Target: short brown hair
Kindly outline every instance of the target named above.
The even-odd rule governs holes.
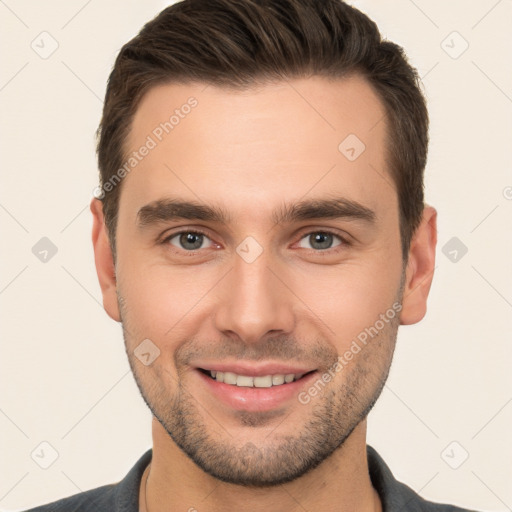
[[[97,151],[105,221],[115,259],[115,236],[121,183],[104,194],[104,186],[122,166],[126,156],[125,144],[135,112],[144,94],[157,84],[199,82],[242,89],[253,85],[315,75],[337,79],[357,72],[372,85],[385,107],[388,142],[387,167],[397,190],[400,213],[400,229],[403,258],[407,259],[411,239],[420,222],[424,206],[423,179],[428,143],[428,115],[417,72],[408,62],[402,48],[391,42],[383,40],[375,23],[364,14],[340,0],[184,0],[167,8],[143,27],[139,34],[122,47],[109,78],[98,136]]]

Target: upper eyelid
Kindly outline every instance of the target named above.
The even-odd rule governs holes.
[[[305,231],[301,231],[301,238],[302,238],[307,235],[315,233],[325,233],[334,235],[343,240],[344,240],[348,241],[349,235],[340,233],[339,231],[334,228],[312,228],[314,229],[307,228],[303,228],[307,230]]]
[[[177,236],[186,233],[191,233],[200,234],[207,237],[208,238],[212,241],[213,241],[209,234],[197,228],[189,229],[182,229],[179,231],[174,232],[169,234],[165,233],[160,237],[162,242],[164,242]]]

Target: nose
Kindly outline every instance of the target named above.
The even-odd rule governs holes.
[[[215,326],[223,335],[238,338],[247,343],[256,343],[268,335],[289,334],[293,331],[295,323],[293,304],[294,296],[292,292],[279,276],[279,267],[271,262],[266,256],[264,251],[255,261],[248,263],[236,254],[234,258],[234,267],[223,282],[214,317]]]

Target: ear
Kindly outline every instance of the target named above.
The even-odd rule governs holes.
[[[120,315],[116,291],[117,286],[114,262],[103,214],[103,203],[98,199],[94,197],[91,201],[90,208],[93,215],[93,220],[92,239],[94,251],[96,269],[103,297],[103,306],[108,315],[113,319],[120,322]]]
[[[410,246],[402,302],[402,309],[400,313],[400,324],[405,325],[417,323],[425,316],[427,307],[427,299],[432,282],[435,263],[435,253],[437,241],[437,213],[434,208],[426,205],[424,209],[421,222],[414,235]]]

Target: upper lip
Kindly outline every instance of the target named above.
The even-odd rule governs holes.
[[[239,362],[227,363],[207,363],[194,365],[199,369],[226,372],[231,372],[240,375],[257,377],[258,376],[262,376],[282,374],[305,374],[316,369],[314,368],[296,365],[291,365],[280,363],[249,364],[238,361]]]

